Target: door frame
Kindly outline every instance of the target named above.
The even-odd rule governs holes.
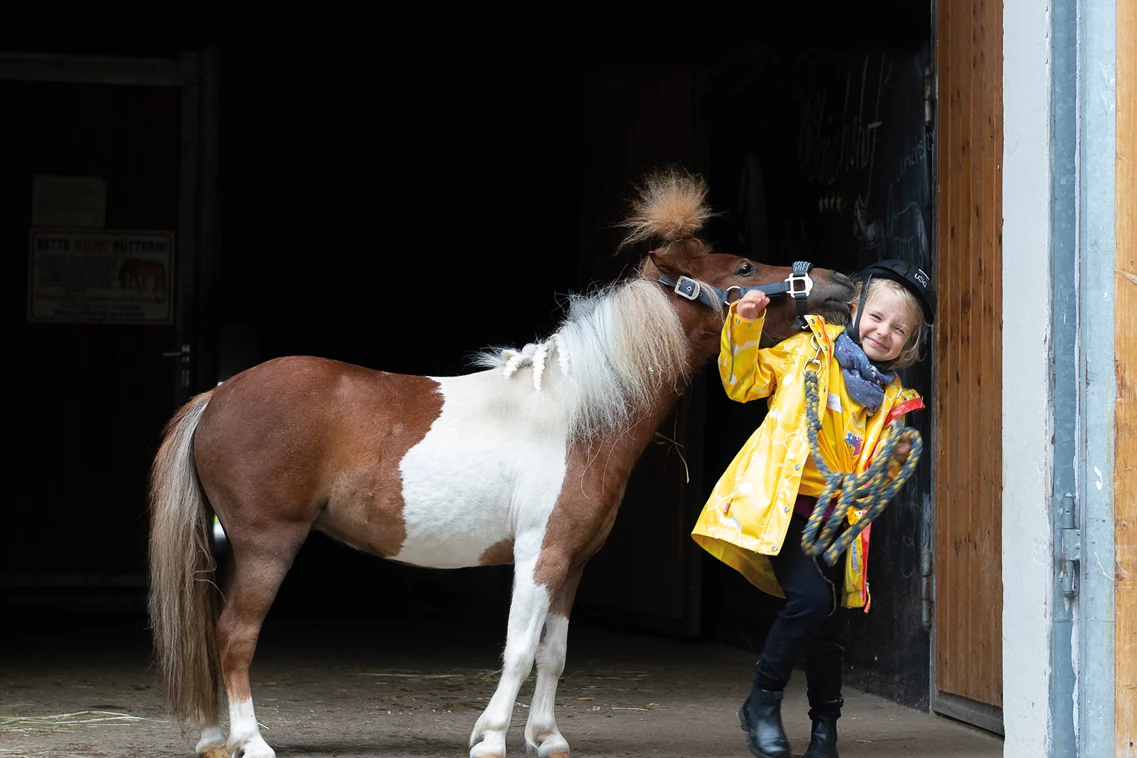
[[[140,57],[52,54],[0,53],[0,81],[53,82],[137,86],[170,86],[182,88],[179,226],[177,233],[177,276],[175,308],[176,343],[171,349],[189,372],[188,381],[180,378],[172,389],[175,406],[179,406],[197,391],[209,388],[216,375],[216,350],[203,348],[203,338],[216,331],[216,256],[219,232],[218,177],[218,54],[213,48],[183,52],[179,56],[144,58]],[[187,354],[182,345],[190,346]]]
[[[176,372],[175,386],[170,388],[172,407],[177,408],[193,394],[216,382],[215,326],[217,319],[215,270],[219,231],[217,187],[218,165],[218,71],[216,50],[206,49],[155,58],[58,54],[0,53],[0,81],[143,86],[168,86],[181,88],[181,154],[174,317],[176,345],[171,346],[172,359],[184,362],[189,378],[183,380],[183,372]],[[0,586],[23,589],[46,588],[81,588],[107,591],[106,604],[95,602],[88,592],[81,597],[63,592],[51,604],[83,609],[111,610],[121,604],[122,588],[146,588],[147,576],[52,575],[0,575]]]
[[[1115,583],[1119,581],[1114,552],[1127,546],[1116,540],[1114,507],[1117,382],[1115,315],[1117,230],[1115,168],[1124,166],[1124,147],[1116,139],[1117,97],[1118,3],[1059,0],[1046,6],[1024,0],[1004,0],[1004,153],[1004,290],[1014,293],[1015,307],[1004,312],[1004,406],[1015,409],[1014,422],[1004,427],[1003,583],[1009,589],[1003,611],[1004,636],[1016,642],[1004,648],[1004,701],[1007,754],[1049,756],[1112,755],[1115,751]]]
[[[1055,177],[1051,191],[1051,204],[1074,195],[1076,219],[1077,320],[1062,327],[1076,329],[1075,383],[1067,392],[1077,397],[1075,513],[1066,525],[1058,524],[1055,532],[1056,576],[1069,572],[1073,580],[1075,611],[1071,636],[1075,671],[1068,696],[1054,706],[1052,718],[1065,709],[1076,719],[1067,732],[1073,755],[1132,754],[1131,734],[1117,733],[1115,696],[1132,688],[1131,680],[1116,682],[1119,662],[1131,659],[1124,646],[1129,640],[1117,640],[1122,646],[1119,658],[1115,646],[1115,628],[1126,608],[1124,598],[1114,592],[1126,573],[1116,561],[1133,543],[1125,540],[1124,508],[1115,506],[1116,464],[1124,460],[1123,433],[1116,417],[1123,366],[1118,363],[1120,344],[1116,344],[1115,324],[1129,316],[1122,305],[1115,312],[1121,257],[1115,258],[1118,208],[1130,210],[1117,201],[1116,173],[1126,163],[1125,144],[1117,144],[1117,106],[1131,107],[1125,92],[1117,89],[1117,49],[1126,28],[1118,26],[1118,3],[1064,0],[1051,4],[1050,44],[1056,45],[1057,25],[1065,24],[1077,55],[1074,64],[1078,118],[1077,129],[1070,133],[1051,133],[1051,153],[1061,145],[1077,151],[1076,195]],[[1069,279],[1055,272],[1054,289],[1070,287]],[[1073,6],[1064,19],[1054,16],[1054,7]],[[1056,412],[1066,398],[1056,394],[1053,400]],[[1055,486],[1055,501],[1065,493]]]

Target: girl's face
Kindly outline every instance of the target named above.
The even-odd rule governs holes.
[[[865,303],[859,326],[861,344],[864,351],[871,360],[882,362],[889,362],[897,358],[909,340],[912,331],[916,326],[907,315],[900,295],[888,289],[881,288],[871,293]]]

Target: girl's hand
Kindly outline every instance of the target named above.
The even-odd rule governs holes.
[[[899,467],[903,466],[907,460],[911,452],[912,448],[911,433],[905,432],[897,441],[891,455],[891,461]]]
[[[763,292],[759,290],[751,290],[744,295],[738,302],[736,312],[739,317],[749,319],[756,319],[762,316],[769,302],[769,297]]]

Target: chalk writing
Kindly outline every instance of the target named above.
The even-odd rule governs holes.
[[[845,173],[867,172],[863,185],[866,204],[870,191],[879,129],[883,123],[880,117],[881,96],[891,74],[893,59],[882,54],[875,72],[875,84],[871,84],[869,77],[871,57],[866,55],[862,63],[858,84],[854,87],[852,70],[846,72],[843,96],[839,114],[828,111],[828,91],[824,88],[805,98],[802,108],[798,150],[798,166],[804,170],[809,181],[832,185]],[[866,114],[866,100],[870,111]]]

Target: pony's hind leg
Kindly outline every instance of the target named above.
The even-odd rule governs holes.
[[[537,564],[536,555],[524,559],[515,554],[515,578],[508,623],[501,678],[489,704],[476,723],[470,738],[470,758],[503,758],[506,752],[505,739],[520,686],[532,670],[535,653],[550,604],[551,593],[559,589],[564,577],[564,570],[547,584],[540,584],[535,579]]]
[[[227,748],[227,735],[221,726],[220,721],[216,721],[203,725],[200,738],[195,746],[195,751],[199,758],[231,758]],[[221,583],[222,611],[224,607],[224,599],[232,596],[233,570],[224,570],[224,564],[220,564],[215,574],[216,579]],[[217,622],[214,626],[216,635]]]
[[[260,733],[254,710],[249,675],[249,670],[263,622],[281,584],[308,532],[307,527],[296,524],[275,524],[270,530],[259,524],[256,534],[251,529],[241,530],[250,537],[231,533],[232,557],[231,574],[223,610],[217,624],[217,637],[224,684],[229,704],[230,728],[227,746],[231,758],[275,758],[275,754]]]
[[[557,727],[555,719],[555,696],[558,683],[564,667],[567,649],[567,634],[571,609],[583,570],[583,564],[571,568],[561,588],[554,594],[550,609],[545,620],[544,632],[536,652],[537,679],[525,731],[526,745],[541,758],[568,758],[569,746]]]
[[[203,729],[201,736],[195,747],[195,752],[202,758],[229,758],[229,754],[226,748],[226,738],[225,734],[218,724],[210,724]]]

